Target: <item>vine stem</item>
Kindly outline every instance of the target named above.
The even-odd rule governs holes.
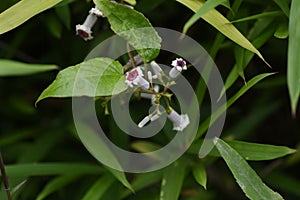
[[[5,189],[5,190],[7,194],[7,198],[8,200],[12,200],[12,194],[11,194],[8,180],[4,164],[3,158],[0,150],[0,168],[2,176],[3,182]]]
[[[127,51],[128,55],[130,58],[131,63],[133,68],[137,67],[136,66],[136,64],[132,54],[131,55],[131,50],[130,45],[127,41],[126,48],[127,46]]]

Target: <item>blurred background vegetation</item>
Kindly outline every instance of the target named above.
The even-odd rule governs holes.
[[[75,163],[89,163],[90,167],[99,165],[97,161],[92,157],[78,139],[74,130],[70,99],[49,99],[39,102],[37,109],[34,104],[40,94],[55,78],[57,71],[53,71],[39,74],[21,77],[0,77],[0,148],[6,165],[32,163],[71,163],[68,170],[77,170],[71,166]],[[259,49],[273,69],[269,69],[257,56],[252,59],[245,71],[246,80],[261,72],[279,72],[257,85],[241,98],[228,110],[226,122],[222,137],[252,142],[286,146],[298,150],[300,138],[299,133],[300,128],[299,117],[292,118],[286,79],[288,38],[279,39],[273,36]],[[61,69],[82,62],[91,49],[101,41],[113,34],[106,19],[100,19],[93,30],[94,40],[86,42],[75,34],[75,25],[83,22],[93,3],[81,0],[73,0],[66,4],[48,10],[34,17],[19,27],[0,36],[0,59],[10,59],[29,63],[56,64]],[[246,198],[235,182],[224,162],[220,159],[206,166],[208,178],[207,190],[196,184],[191,174],[186,174],[180,199],[242,199]],[[270,187],[278,191],[287,199],[300,199],[300,193],[300,154],[296,153],[290,156],[271,161],[255,162],[249,163]],[[192,11],[175,1],[169,0],[138,0],[135,9],[143,13],[151,22],[153,26],[164,27],[180,31],[188,19],[193,15]],[[82,199],[87,190],[99,177],[97,169],[69,176],[69,184],[65,184],[45,199]],[[17,185],[26,180],[17,191],[15,196],[19,199],[35,199],[48,183],[60,174],[61,171],[50,173],[39,176],[22,177],[10,179],[11,185]],[[201,19],[188,31],[188,35],[196,39],[209,53],[218,33],[214,28]],[[216,56],[215,61],[225,80],[235,62],[234,49],[236,45],[226,38]],[[268,9],[279,9],[273,0],[258,1],[254,0],[244,0],[238,12],[234,14],[234,19],[238,19],[248,16],[261,13]],[[152,185],[124,198],[131,199],[155,199],[159,196],[160,182],[153,181]],[[108,179],[109,187],[102,199],[119,199],[120,194],[127,190],[119,182]],[[234,24],[245,36],[260,18]],[[244,85],[244,80],[240,77],[228,92],[229,97]],[[267,29],[276,28],[279,23],[288,23],[288,18],[281,16],[274,19]],[[0,13],[18,1],[16,0],[1,0]],[[231,11],[219,5],[218,10],[225,15]],[[137,175],[128,174],[128,180],[134,180]],[[164,62],[164,57],[159,57],[160,62]],[[1,200],[6,198],[0,195]]]

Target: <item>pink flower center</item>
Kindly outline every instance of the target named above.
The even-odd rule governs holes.
[[[181,67],[182,69],[186,64],[186,62],[182,60],[177,60],[177,66]]]
[[[129,81],[134,81],[139,75],[138,71],[136,69],[131,71],[130,71],[127,76],[126,79]]]
[[[89,36],[89,34],[83,30],[79,29],[78,31],[77,29],[77,33],[80,37],[84,38],[88,38]]]

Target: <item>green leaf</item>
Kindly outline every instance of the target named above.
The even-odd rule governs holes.
[[[238,66],[238,63],[235,64],[230,73],[226,79],[224,87],[221,92],[220,97],[222,97],[226,91],[227,90],[231,87],[238,78],[239,77],[241,68],[245,69],[246,67],[250,62],[254,55],[254,53],[248,51],[244,51],[243,60],[243,66]],[[274,29],[269,29],[261,33],[258,37],[253,40],[253,44],[257,47],[261,47],[264,44],[272,37],[274,33]]]
[[[287,17],[289,17],[290,13],[289,5],[289,1],[285,0],[273,0],[282,10]]]
[[[204,14],[213,9],[219,5],[228,1],[226,0],[207,0],[200,9],[186,22],[183,29],[183,33],[185,34],[192,25],[201,18]]]
[[[10,60],[0,59],[0,77],[3,76],[21,76],[39,73],[48,71],[56,69],[58,69],[59,68],[55,65],[51,65],[35,64],[31,64],[23,63],[15,61]]]
[[[226,110],[244,94],[255,85],[259,82],[265,78],[274,74],[275,73],[263,73],[265,74],[260,74],[251,79],[247,84],[243,86],[240,90],[227,101],[226,105],[221,105],[218,110],[205,120],[203,121],[198,130],[197,134],[195,138],[197,139],[202,136],[205,132],[210,126],[212,124],[223,114]]]
[[[99,162],[104,163],[108,166],[113,166],[118,169],[122,171],[122,168],[114,153],[112,152],[110,148],[103,140],[99,134],[95,131],[88,125],[83,123],[77,122],[76,127],[80,127],[79,130],[85,130],[83,131],[77,131],[77,133],[81,141],[92,155],[96,158]],[[109,167],[106,167],[123,185],[132,191],[134,191],[133,190],[131,186],[126,177],[124,172],[113,169]]]
[[[184,178],[185,174],[186,163],[182,160],[178,160],[173,163],[169,166],[164,169],[164,171],[160,195],[160,200],[174,200],[179,198],[180,193]]]
[[[71,14],[70,9],[68,5],[64,5],[66,6],[60,6],[55,8],[56,13],[60,19],[68,29],[70,29],[71,23]]]
[[[286,39],[289,35],[289,29],[288,24],[287,22],[283,22],[279,24],[277,30],[276,28],[276,32],[274,34],[275,37],[281,39]]]
[[[61,38],[62,33],[63,29],[63,26],[59,21],[55,15],[49,15],[47,18],[47,27],[52,35],[57,38]]]
[[[202,16],[203,19],[213,26],[219,31],[227,37],[239,45],[248,50],[256,54],[268,65],[258,50],[249,42],[247,38],[246,38],[240,33],[236,27],[231,24],[225,17],[216,10],[214,9],[213,9],[208,12]],[[195,12],[197,12],[203,5],[204,4],[202,0],[194,1],[196,0],[176,0],[189,8]]]
[[[299,54],[300,50],[300,27],[298,23],[298,21],[300,17],[299,6],[300,8],[300,1],[298,0],[292,0],[290,17],[289,28],[289,35],[288,56],[288,73],[287,78],[288,82],[288,86],[290,98],[292,114],[296,116],[296,112],[299,99],[300,95],[300,66],[299,68],[300,58]]]
[[[133,46],[143,58],[147,62],[148,62],[154,59],[158,56],[161,43],[161,39],[155,30],[152,26],[147,18],[142,14],[132,9],[117,3],[112,2],[105,0],[93,0],[97,6],[104,14],[107,17],[113,31],[127,40],[129,44]]]
[[[90,188],[87,192],[82,199],[83,200],[97,200],[101,199],[104,194],[107,190],[113,183],[115,179],[110,175],[104,175],[95,182]]]
[[[248,160],[257,161],[266,160],[270,160],[282,157],[296,152],[296,150],[283,146],[277,146],[265,144],[261,144],[245,142],[241,141],[231,141],[227,140],[226,143],[229,145],[241,155],[244,159]],[[217,151],[214,151],[209,155],[220,156]]]
[[[269,12],[265,12],[258,14],[250,16],[248,16],[244,18],[239,19],[229,22],[232,23],[244,22],[246,21],[260,19],[266,17],[273,17],[281,15],[283,13],[280,11],[271,11]]]
[[[104,170],[101,166],[97,165],[88,164],[82,163],[33,163],[29,164],[22,164],[10,165],[6,165],[6,169],[8,176],[13,177],[19,177],[38,176],[53,175],[74,174],[99,174],[103,172]]]
[[[69,67],[59,72],[56,78],[52,84],[47,88],[43,92],[38,99],[36,103],[46,98],[51,97],[63,97],[86,96],[94,97],[97,96],[107,96],[119,93],[127,89],[127,85],[125,83],[125,77],[123,73],[123,69],[120,63],[109,58],[96,58],[84,62],[75,66]]]
[[[79,176],[77,175],[66,175],[64,176],[58,177],[54,179],[47,183],[47,184],[43,189],[38,195],[36,199],[37,200],[42,200],[46,198],[46,197],[60,189],[65,186],[69,184],[75,180],[79,178]]]
[[[156,170],[158,171],[144,173],[140,174],[137,174],[137,177],[133,180],[131,184],[135,192],[139,192],[138,191],[143,189],[158,182],[162,177],[162,170]],[[131,194],[131,192],[127,190],[122,193],[121,198],[122,199],[126,198],[127,196]]]
[[[276,200],[283,199],[279,194],[273,191],[267,186],[265,185],[257,174],[239,154],[237,151],[236,151],[223,141],[221,139],[215,138],[214,142],[216,147],[228,166],[237,182],[247,197],[254,200],[258,199],[263,200],[271,200],[269,199]]]
[[[17,3],[0,14],[0,35],[13,29],[20,25],[32,17],[44,11],[45,10],[50,8],[62,1],[63,0],[42,0],[38,1],[34,0],[22,0]]]
[[[117,170],[107,167],[107,168],[117,179],[118,180],[127,188],[133,192],[134,192],[134,190],[131,185],[128,181],[124,172],[122,171]],[[110,158],[112,159],[111,156]]]
[[[203,164],[201,163],[197,164],[193,169],[193,175],[195,179],[197,182],[198,183],[206,189],[207,179],[206,172]]]
[[[126,2],[132,5],[136,5],[136,0],[123,0]]]

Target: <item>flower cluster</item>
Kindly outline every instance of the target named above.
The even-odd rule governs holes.
[[[166,75],[160,66],[154,60],[150,64],[151,68],[142,65],[135,67],[132,62],[138,65],[143,62],[141,56],[137,55],[125,65],[133,68],[126,72],[126,78],[125,83],[131,88],[135,88],[139,89],[141,98],[150,99],[152,104],[156,107],[155,111],[144,117],[138,125],[141,128],[145,126],[148,122],[152,122],[158,119],[162,115],[166,113],[168,118],[173,124],[173,130],[178,131],[182,131],[188,126],[190,122],[189,118],[187,114],[178,114],[174,109],[168,106],[165,113],[159,110],[160,100],[161,97],[167,97],[163,99],[169,101],[170,94],[167,93],[168,89],[174,82],[172,79],[176,78],[183,70],[187,70],[186,60],[185,62],[182,58],[177,58],[171,63],[172,69],[170,70],[168,75]],[[165,88],[160,92],[160,86],[153,84],[153,79],[158,79]],[[164,77],[167,81],[167,83],[163,79]],[[169,102],[165,104],[170,105]]]

